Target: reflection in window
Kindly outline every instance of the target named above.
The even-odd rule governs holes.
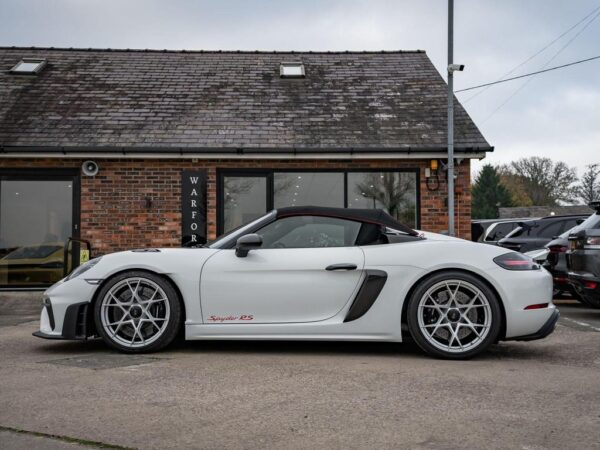
[[[344,207],[344,176],[342,172],[321,172],[317,173],[301,172],[276,172],[274,175],[274,208],[278,208],[290,206],[313,206]]]
[[[259,217],[267,212],[266,196],[267,188],[267,181],[265,176],[225,176],[223,180],[223,192],[224,224],[223,231],[227,232],[251,221]]]
[[[417,215],[416,206],[417,202],[416,183],[416,173],[410,172],[348,172],[348,179],[347,192],[349,208],[380,208],[385,210],[397,220],[411,227],[417,227]]]
[[[64,249],[65,243],[72,233],[72,207],[73,203],[72,182],[68,180],[36,181],[20,180],[2,180],[0,184],[0,285],[22,285],[29,286],[53,284],[64,276]]]
[[[354,246],[361,226],[360,222],[335,218],[312,216],[293,216],[280,219],[266,226],[257,232],[263,239],[262,249],[279,248],[312,248]]]

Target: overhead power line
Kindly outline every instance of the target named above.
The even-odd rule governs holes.
[[[591,25],[600,15],[600,12],[598,12],[590,18],[576,34],[569,39],[539,70],[545,70],[549,66],[551,62],[555,59]],[[481,123],[484,124],[515,97],[517,95],[533,80],[533,78],[529,78],[520,86],[504,101],[495,108]]]
[[[594,60],[600,59],[600,55],[593,57],[557,66],[521,75],[492,82],[474,86],[454,91],[457,93],[472,90],[494,85],[532,76],[538,74],[555,70],[575,65]]]
[[[517,70],[539,55],[577,27],[584,22],[590,17],[600,10],[600,5],[594,8],[593,10],[580,20],[547,44],[532,55],[519,64],[514,67],[510,70],[501,76],[498,81],[505,80],[508,76],[512,74]],[[461,103],[466,104],[487,90],[492,84],[489,84],[486,88],[476,93],[470,97],[462,101]]]

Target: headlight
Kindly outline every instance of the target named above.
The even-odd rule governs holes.
[[[100,261],[101,257],[97,257],[79,266],[73,271],[65,278],[65,281],[68,281],[79,276],[84,273],[91,269],[93,267]]]

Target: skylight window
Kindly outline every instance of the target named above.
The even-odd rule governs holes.
[[[46,60],[42,58],[23,58],[20,62],[15,65],[10,71],[11,73],[20,74],[37,74],[43,69],[46,64]]]
[[[300,78],[305,77],[305,72],[304,65],[299,62],[292,62],[288,63],[281,63],[280,68],[280,76],[283,78]]]

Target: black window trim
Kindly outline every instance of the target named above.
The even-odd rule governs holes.
[[[420,178],[420,168],[414,168],[389,167],[391,168],[362,168],[340,169],[292,168],[271,168],[267,169],[245,168],[217,168],[217,237],[223,234],[224,216],[224,179],[226,176],[255,177],[265,177],[267,183],[266,198],[267,212],[274,210],[274,173],[278,172],[299,173],[343,173],[343,178],[344,208],[348,208],[348,173],[415,173],[415,190],[416,196],[415,209],[416,229],[420,229],[421,223],[421,201]]]
[[[47,169],[25,168],[0,168],[0,181],[72,181],[72,229],[74,238],[80,238],[80,221],[81,213],[80,208],[81,178],[79,169]],[[0,291],[22,290],[23,291],[35,291],[44,290],[51,285],[39,285],[33,286],[29,285],[9,284],[0,284]],[[79,265],[79,259],[77,254],[77,258],[73,259],[73,269]]]

